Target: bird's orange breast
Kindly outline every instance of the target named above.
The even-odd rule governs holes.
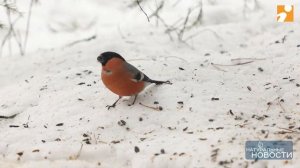
[[[102,71],[101,76],[103,82],[106,87],[114,93],[120,96],[131,96],[136,95],[143,90],[145,85],[143,81],[137,82],[136,82],[132,80],[133,76],[130,72],[127,71],[123,65],[123,61],[124,60],[112,58],[106,65],[102,67]]]

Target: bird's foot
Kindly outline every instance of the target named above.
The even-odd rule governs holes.
[[[108,105],[105,107],[109,110],[111,108],[115,108],[116,104],[112,104],[114,105]]]
[[[127,105],[130,106],[134,105],[138,95],[135,95],[134,98],[133,102],[130,104]]]
[[[127,105],[130,106],[131,106],[135,104],[134,102],[130,104]]]
[[[120,95],[119,98],[111,105],[109,105],[105,106],[109,109],[108,110],[111,108],[115,108],[115,107],[117,103],[122,97]]]

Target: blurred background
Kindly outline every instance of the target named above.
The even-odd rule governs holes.
[[[82,40],[105,39],[109,36],[117,36],[127,40],[131,37],[140,37],[139,32],[148,33],[152,33],[156,31],[163,33],[172,41],[192,44],[193,39],[199,38],[199,35],[219,39],[218,34],[212,28],[219,25],[243,22],[246,23],[255,20],[260,20],[266,23],[275,22],[276,3],[271,1],[245,0],[228,0],[224,1],[218,0],[139,0],[139,4],[134,0],[121,0],[117,1],[103,0],[53,0],[49,1],[45,0],[3,0],[0,4],[0,39],[1,43],[0,50],[1,56],[16,55],[26,55],[26,53],[42,49],[49,49],[73,44]],[[150,22],[148,22],[147,17],[140,8],[141,7],[148,16]]]

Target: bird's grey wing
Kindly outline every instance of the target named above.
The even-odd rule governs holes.
[[[126,69],[130,72],[131,75],[132,73],[132,81],[136,82],[143,81],[147,81],[145,82],[149,81],[149,77],[148,77],[143,73],[135,67],[132,65],[126,62],[125,65],[124,63]]]

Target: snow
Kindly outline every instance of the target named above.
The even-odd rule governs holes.
[[[204,1],[205,6],[203,24],[185,34],[185,38],[197,34],[185,43],[170,40],[162,25],[156,26],[154,17],[149,24],[145,16],[137,7],[130,7],[131,1],[88,1],[55,0],[41,2],[34,9],[27,56],[19,56],[17,51],[13,56],[4,56],[0,58],[0,116],[18,115],[12,119],[0,119],[0,167],[150,167],[173,167],[297,167],[300,163],[299,126],[300,118],[299,111],[300,71],[299,46],[299,20],[292,23],[276,23],[275,16],[276,2],[260,1],[260,10],[250,10],[246,20],[243,16],[243,3],[231,0],[227,3],[220,1]],[[138,98],[134,106],[127,105],[131,99],[122,99],[115,108],[108,110],[104,107],[114,102],[118,97],[105,88],[100,78],[101,65],[95,60],[100,53],[108,50],[117,52],[153,79],[173,81],[173,85],[149,86]],[[287,161],[257,161],[245,160],[244,149],[245,140],[291,140],[294,144],[294,159]],[[167,6],[163,14],[169,22],[179,17],[181,13],[171,14],[176,11],[185,11],[187,5]],[[72,42],[86,38],[97,34],[97,39],[78,43],[70,46]],[[143,4],[146,12],[150,12],[156,6],[149,2]],[[161,111],[146,107],[138,103],[155,108],[162,107]],[[76,23],[76,28],[72,27],[72,23]],[[227,11],[234,16],[229,17]],[[194,3],[189,1],[179,3]]]

